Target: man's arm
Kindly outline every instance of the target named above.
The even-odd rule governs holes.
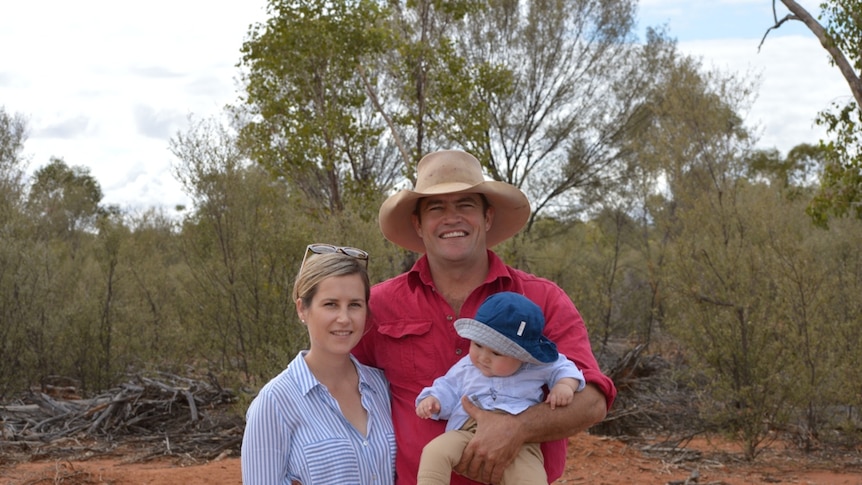
[[[575,394],[573,401],[568,406],[552,409],[545,403],[534,405],[517,416],[481,410],[465,397],[461,399],[464,408],[477,422],[476,432],[462,454],[461,461],[455,468],[456,472],[473,480],[485,483],[500,483],[504,472],[513,461],[524,443],[551,441],[566,438],[578,433],[603,420],[607,412],[606,397],[593,385],[588,383],[582,391]]]

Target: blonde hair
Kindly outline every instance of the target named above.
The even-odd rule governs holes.
[[[365,288],[365,301],[368,302],[370,295],[370,282],[364,261],[341,253],[329,253],[325,254],[309,254],[295,279],[292,292],[293,302],[301,298],[303,306],[309,307],[322,281],[330,277],[345,276],[356,274],[360,275]]]

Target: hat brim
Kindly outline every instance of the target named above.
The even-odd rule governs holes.
[[[541,339],[532,353],[509,338],[482,322],[468,318],[462,318],[455,321],[456,332],[462,337],[480,344],[491,349],[500,354],[515,358],[523,362],[539,365],[555,361],[558,355],[555,346],[551,345],[549,341]]]
[[[530,216],[531,211],[529,201],[522,191],[508,183],[496,181],[486,181],[473,185],[462,183],[443,183],[435,185],[422,192],[405,189],[389,197],[381,206],[379,212],[379,225],[384,236],[392,242],[406,249],[419,253],[425,253],[425,245],[413,226],[411,215],[414,213],[417,201],[422,198],[435,195],[462,193],[474,193],[483,194],[495,211],[494,220],[486,236],[486,246],[490,248],[512,237],[523,228]]]

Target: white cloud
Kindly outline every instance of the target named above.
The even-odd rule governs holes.
[[[60,120],[43,126],[35,134],[35,136],[49,138],[59,138],[61,139],[74,138],[87,132],[89,125],[89,120],[86,116],[80,115]]]
[[[701,59],[705,67],[710,67],[725,71],[759,76],[760,83],[757,96],[747,121],[750,126],[759,126],[763,130],[760,146],[764,148],[777,148],[785,155],[790,148],[800,143],[815,143],[826,134],[822,128],[814,125],[814,120],[818,112],[830,108],[831,103],[838,101],[844,104],[850,97],[849,88],[837,68],[831,66],[828,61],[828,55],[813,35],[805,36],[787,36],[768,38],[758,53],[759,39],[732,39],[685,42],[680,44],[680,50]]]
[[[178,130],[184,127],[186,118],[182,113],[170,110],[157,110],[145,105],[137,105],[133,111],[133,115],[138,134],[160,140],[170,139]]]
[[[265,19],[265,0],[234,2],[214,2],[207,0],[154,0],[134,5],[107,0],[44,0],[35,2],[6,2],[0,17],[0,103],[9,112],[26,115],[31,133],[25,147],[32,171],[48,163],[51,157],[61,157],[70,165],[85,165],[102,185],[106,203],[128,206],[174,205],[188,202],[169,173],[173,157],[168,150],[168,139],[186,126],[188,113],[203,118],[220,114],[223,106],[236,100],[234,80],[242,43],[250,25]]]

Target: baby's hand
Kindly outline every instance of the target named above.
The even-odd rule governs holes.
[[[545,401],[550,405],[551,409],[553,409],[558,406],[562,407],[571,403],[575,392],[572,386],[562,382],[558,382],[550,391]]]
[[[439,413],[440,409],[440,403],[438,399],[432,396],[430,396],[423,399],[419,404],[416,409],[416,414],[421,418],[426,419],[431,418],[435,414]]]

